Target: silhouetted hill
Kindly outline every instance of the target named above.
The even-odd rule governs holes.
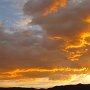
[[[90,90],[90,84],[84,84],[86,85],[80,84],[76,85],[72,85],[60,86],[56,86],[52,88],[47,89],[49,90]]]
[[[90,84],[80,84],[76,85],[72,85],[60,86],[56,86],[51,88],[45,89],[38,89],[39,90],[90,90]],[[37,90],[37,89],[31,88],[24,88],[15,87],[11,88],[0,88],[0,90],[5,90],[3,89],[8,90]]]

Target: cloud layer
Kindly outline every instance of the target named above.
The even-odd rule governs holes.
[[[53,85],[64,84],[77,83],[81,82],[81,83],[88,83],[87,78],[86,77],[90,77],[89,75],[90,71],[90,60],[89,62],[90,56],[89,58],[90,50],[90,10],[89,12],[90,6],[90,1],[88,0],[28,0],[23,7],[23,12],[25,16],[25,18],[18,20],[10,27],[7,27],[1,20],[0,27],[0,71],[1,69],[0,75],[0,79],[4,81],[4,85],[7,81],[9,82],[13,80],[15,80],[15,82],[24,82],[23,85],[28,86],[29,79],[32,83],[31,84],[35,86],[36,82],[39,86],[43,86],[44,85],[40,83],[46,83],[44,82],[50,83],[51,87]],[[21,86],[21,84],[19,83],[15,86]],[[79,78],[82,78],[82,80],[79,80]],[[83,77],[84,79],[85,78],[85,82],[84,82]]]

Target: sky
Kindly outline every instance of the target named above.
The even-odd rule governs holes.
[[[74,84],[82,83],[83,84],[90,84],[90,0],[0,0],[0,87],[23,87],[46,88],[56,86]]]

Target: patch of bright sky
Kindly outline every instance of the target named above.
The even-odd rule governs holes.
[[[21,28],[26,29],[32,28],[30,27],[32,26],[28,26],[28,22],[29,23],[32,21],[30,19],[32,18],[29,16],[24,15],[23,10],[22,11],[24,4],[29,0],[0,0],[0,21],[2,22],[3,21],[7,28],[8,27],[13,27],[21,29],[19,28],[23,29]],[[42,28],[38,25],[33,25],[32,29],[35,30],[33,29],[38,30],[42,30]],[[8,30],[6,32],[10,33],[12,32]]]
[[[22,6],[24,5],[25,1],[28,1],[26,0],[0,0],[0,21],[2,21],[8,26],[10,26],[19,19],[23,18],[24,17],[22,9],[23,7]]]

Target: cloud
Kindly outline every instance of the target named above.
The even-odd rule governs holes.
[[[19,2],[23,3],[24,4],[19,7],[23,7],[24,15],[27,15],[17,20],[12,25],[12,26],[7,27],[6,24],[1,21],[0,26],[0,68],[1,72],[0,73],[0,79],[4,80],[4,84],[5,84],[5,80],[8,80],[6,82],[15,81],[14,84],[15,86],[15,82],[18,82],[18,85],[23,86],[21,85],[26,86],[25,81],[26,82],[28,87],[29,80],[33,82],[32,83],[35,87],[35,83],[39,84],[47,82],[52,84],[51,85],[59,85],[58,84],[58,82],[62,82],[60,83],[59,84],[64,84],[76,83],[80,82],[78,79],[84,78],[89,75],[90,71],[89,72],[90,67],[89,62],[90,56],[89,58],[90,50],[90,20],[90,11],[89,13],[90,5],[89,7],[90,1],[88,0],[28,0],[26,3],[22,1],[23,2],[19,1]],[[24,82],[23,85],[19,82]],[[14,1],[17,3],[18,1]],[[54,9],[51,8],[53,7]]]
[[[34,26],[30,28],[23,29],[17,26],[18,27],[7,28],[4,23],[4,25],[1,24],[0,35],[0,62],[1,62],[0,66],[1,70],[1,74],[0,79],[3,80],[19,80],[23,81],[23,78],[32,78],[30,79],[39,78],[43,78],[47,77],[51,80],[55,80],[56,73],[58,75],[60,75],[61,72],[63,74],[59,77],[61,77],[67,73],[68,74],[77,74],[78,76],[78,73],[86,73],[88,69],[87,69],[88,67],[80,65],[76,63],[76,64],[71,61],[67,60],[65,57],[65,53],[57,49],[56,46],[58,41],[54,41],[50,39],[47,38],[47,33],[45,32],[41,29],[39,29],[40,27],[38,26]],[[27,25],[26,23],[26,27],[28,27]],[[61,78],[57,78],[60,79],[61,81]],[[21,22],[20,25],[22,25]],[[37,28],[35,27],[38,27],[38,30]],[[12,32],[14,33],[9,33]],[[53,44],[55,45],[52,45]],[[37,74],[39,75],[36,75]],[[68,75],[67,76],[68,78]]]
[[[29,13],[27,14],[31,16],[32,16],[32,10],[35,16],[33,16],[32,24],[36,24],[40,25],[43,29],[44,30],[46,30],[49,37],[52,37],[53,36],[55,42],[55,37],[61,37],[60,41],[61,39],[65,42],[64,46],[65,45],[63,49],[65,49],[65,51],[70,53],[69,57],[67,58],[73,60],[78,60],[79,57],[83,55],[83,54],[87,52],[86,51],[87,49],[82,47],[86,46],[88,45],[84,43],[86,39],[86,38],[90,37],[89,34],[89,30],[90,26],[88,22],[87,24],[87,17],[89,17],[90,13],[88,10],[90,9],[89,2],[90,4],[89,0],[78,1],[78,0],[74,1],[76,0],[70,0],[64,1],[66,2],[64,7],[59,6],[55,6],[57,11],[58,12],[53,12],[53,11],[49,9],[50,13],[48,12],[49,13],[45,16],[42,15],[45,10],[46,7],[47,10],[47,7],[53,7],[53,5],[57,5],[54,3],[61,4],[64,2],[61,0],[57,0],[49,1],[50,2],[52,3],[50,5],[45,7],[43,9],[42,7],[43,5],[44,3],[41,4],[42,6],[39,5],[39,3],[44,2],[44,0],[43,0],[38,3],[37,4],[37,8],[40,10],[36,12],[39,14],[37,16],[35,9],[36,9],[33,5],[33,7],[28,3],[31,3],[31,0],[29,1],[25,4],[24,9],[25,14]],[[33,0],[32,3],[34,3],[35,6],[36,1]],[[85,19],[86,17],[86,21],[83,21],[83,19]],[[79,48],[81,49],[77,51],[77,48]],[[89,35],[84,35],[85,33]],[[58,43],[58,47],[60,46]],[[32,7],[33,9],[30,8]],[[46,1],[48,2],[47,0]],[[40,12],[42,13],[39,13]]]

